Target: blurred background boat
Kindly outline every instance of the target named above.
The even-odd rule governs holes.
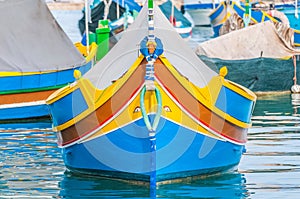
[[[0,33],[1,46],[0,47],[1,55],[0,62],[1,66],[0,71],[0,121],[16,119],[27,119],[49,117],[49,110],[45,103],[45,99],[56,90],[74,81],[73,73],[75,69],[85,73],[92,67],[96,50],[96,46],[92,45],[89,49],[89,55],[85,57],[77,49],[52,15],[45,2],[40,0],[20,0],[16,1],[0,1],[1,16],[0,23],[3,29]],[[7,20],[9,16],[10,20]]]
[[[192,18],[195,26],[211,26],[211,21],[209,17],[210,13],[219,6],[220,3],[226,1],[218,0],[204,0],[200,1],[196,0],[184,0],[183,3],[183,10],[189,13],[189,14]],[[238,2],[240,1],[235,1]]]
[[[280,23],[273,24],[269,21],[254,25],[227,33],[216,38],[200,43],[197,48],[196,51],[200,58],[213,69],[219,69],[225,65],[229,71],[227,77],[228,79],[238,83],[256,92],[267,92],[290,91],[294,85],[297,85],[297,81],[300,77],[300,75],[297,71],[300,66],[299,58],[300,50],[295,48],[293,45],[293,31],[290,29],[284,29]]]
[[[122,32],[132,24],[141,8],[141,6],[133,0],[127,0],[123,1],[115,0],[104,0],[102,1],[95,1],[92,7],[91,18],[91,23],[89,23],[89,30],[95,33],[95,30],[98,26],[98,21],[104,19],[109,19],[109,25],[112,35],[116,37],[110,39],[115,39],[115,41],[112,40],[111,43],[113,46],[120,37]],[[191,38],[193,23],[182,14],[177,8],[175,4],[170,0],[165,1],[160,1],[159,5],[164,14],[177,31],[184,39],[188,40]],[[85,10],[83,10],[83,17],[79,21],[79,28],[82,35],[85,30]],[[105,11],[105,6],[106,8],[106,14]]]
[[[275,9],[276,5],[274,6],[268,7],[268,4],[260,4],[262,3],[254,4],[252,8],[250,3],[246,6],[240,5],[234,2],[227,3],[223,2],[215,9],[209,15],[213,29],[215,37],[221,35],[223,30],[221,28],[225,23],[226,29],[230,29],[232,31],[243,28],[248,25],[244,25],[246,24],[245,17],[247,17],[247,24],[250,25],[263,22],[265,21],[280,22],[293,29],[293,36],[294,40],[293,42],[295,46],[300,46],[300,30],[295,29],[300,23],[299,18],[291,19],[290,15],[289,18],[283,12]]]
[[[89,31],[96,33],[96,29],[99,25],[99,20],[103,20],[109,19],[109,27],[112,35],[115,35],[125,30],[129,25],[133,23],[134,19],[141,8],[135,1],[131,0],[122,0],[124,1],[116,0],[95,0],[91,6],[91,20],[88,24],[89,28]],[[83,9],[83,16],[78,22],[79,28],[82,35],[85,31],[85,13],[86,9]]]

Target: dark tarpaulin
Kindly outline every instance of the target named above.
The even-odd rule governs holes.
[[[92,9],[91,16],[92,23],[89,23],[89,31],[94,32],[98,26],[98,22],[99,20],[103,20],[104,16],[104,11],[105,5],[102,0],[102,2]],[[117,4],[114,2],[112,2],[109,8],[109,13],[107,17],[110,21],[113,21],[117,19]],[[82,35],[85,31],[85,13],[83,10],[83,17],[79,20],[78,25],[81,33]],[[120,16],[122,16],[126,9],[120,6],[119,9]]]
[[[124,6],[121,5],[116,2],[118,0],[112,0],[111,4],[109,8],[109,12],[107,18],[108,20],[113,21],[117,20],[117,5],[119,5],[119,17],[121,17],[124,13],[126,11],[125,9],[125,5],[128,5],[129,9],[130,12],[134,11],[132,10],[140,11],[141,7],[135,2],[132,0],[125,0],[124,2]],[[103,1],[100,2],[100,3],[93,8],[92,7],[91,15],[91,19],[92,23],[89,23],[89,31],[94,32],[98,26],[98,22],[99,20],[103,20],[104,16],[104,11],[105,5]],[[85,31],[85,11],[83,11],[83,17],[79,20],[78,25],[81,33],[82,35]]]

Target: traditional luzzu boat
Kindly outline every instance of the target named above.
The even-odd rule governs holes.
[[[58,133],[58,145],[62,148],[63,160],[68,170],[78,173],[149,182],[150,187],[166,181],[197,175],[206,175],[231,169],[237,166],[245,149],[245,144],[247,140],[247,132],[251,124],[251,116],[255,105],[256,97],[254,93],[247,89],[223,78],[227,72],[226,68],[221,69],[219,75],[204,64],[177,33],[158,7],[149,0],[143,7],[136,20],[126,31],[118,43],[92,69],[82,76],[77,70],[74,74],[77,81],[53,93],[46,101],[51,111],[54,131]],[[153,45],[157,47],[153,53]]]
[[[232,24],[231,27],[235,30],[245,26],[239,27],[239,21],[243,24],[243,20],[244,16],[248,15],[248,22],[254,24],[261,23],[266,21],[277,22],[285,22],[289,27],[289,18],[286,17],[284,13],[277,10],[263,11],[263,10],[247,8],[247,6],[242,6],[234,2],[226,3],[228,2],[221,2],[217,8],[211,12],[209,16],[210,18],[214,33],[215,38],[220,35],[220,29],[226,21],[231,20],[229,17],[235,14],[241,19],[238,21],[232,20]],[[296,29],[297,25],[292,25],[291,30],[293,31],[294,43],[295,46],[300,46],[300,30]],[[248,4],[249,7],[249,1]]]
[[[210,26],[211,23],[210,22],[209,14],[218,6],[221,1],[217,0],[217,1],[206,0],[202,1],[192,0],[184,0],[184,5],[183,3],[184,9],[184,10],[188,12],[191,16],[193,19],[195,25],[198,26]]]
[[[257,94],[259,93],[274,92],[299,92],[300,87],[297,83],[300,77],[300,74],[296,71],[300,66],[299,59],[300,51],[293,46],[293,31],[282,31],[286,27],[282,27],[283,24],[279,23],[275,24],[269,21],[268,21],[236,30],[204,42],[198,45],[195,52],[199,57],[204,62],[213,69],[221,69],[225,64],[230,72],[226,77],[230,80],[242,85],[250,89]]]
[[[168,0],[161,4],[159,7],[164,14],[170,21],[173,26],[178,33],[179,33],[181,37],[187,41],[191,38],[192,34],[192,29],[194,25],[180,12],[175,6],[173,1]]]
[[[18,120],[47,117],[49,118],[50,113],[45,101],[53,92],[62,87],[75,80],[72,75],[74,70],[79,70],[83,73],[89,70],[94,63],[93,57],[98,46],[90,45],[90,52],[89,56],[85,57],[80,53],[55,20],[44,1],[38,0],[17,0],[13,1],[5,0],[0,2],[0,7],[1,17],[0,22],[2,29],[0,33],[0,38],[1,42],[0,49],[1,54],[0,61],[0,122],[17,119]]]
[[[300,66],[299,61],[300,50],[294,46],[299,46],[298,38],[296,31],[288,26],[288,19],[281,16],[283,23],[267,14],[267,12],[260,10],[251,10],[249,4],[244,8],[234,3],[230,4],[222,3],[211,16],[215,28],[215,33],[220,33],[221,35],[208,41],[203,42],[197,46],[196,52],[203,61],[209,66],[214,69],[219,69],[225,65],[231,72],[226,78],[244,86],[257,93],[276,92],[300,92],[300,86],[296,83],[300,76],[296,69]]]

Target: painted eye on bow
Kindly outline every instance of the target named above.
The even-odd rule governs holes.
[[[141,111],[141,109],[138,105],[134,110],[133,112],[136,113]]]
[[[166,112],[172,112],[169,106],[165,106],[163,107]]]

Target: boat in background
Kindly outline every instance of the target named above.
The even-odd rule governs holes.
[[[133,23],[134,19],[141,8],[139,4],[132,0],[121,0],[123,1],[117,0],[95,0],[91,6],[91,20],[88,24],[88,30],[96,34],[96,30],[99,26],[99,20],[109,20],[109,24],[110,30],[112,35],[116,35],[126,29],[129,25]],[[83,16],[78,22],[79,29],[82,35],[85,31],[86,24],[85,20],[85,9],[82,9]]]
[[[122,32],[126,29],[132,24],[141,8],[141,6],[132,0],[127,0],[123,1],[121,6],[119,0],[104,0],[94,3],[92,8],[91,21],[92,21],[89,25],[89,30],[95,33],[98,26],[98,21],[104,19],[107,14],[106,18],[110,20],[109,25],[113,37],[111,37],[111,45],[114,45],[120,38]],[[168,0],[159,5],[164,14],[176,30],[184,39],[188,40],[191,38],[193,25],[176,7],[172,1]],[[82,35],[85,30],[85,19],[83,16],[79,21],[79,28]],[[104,14],[105,6],[107,6],[108,13]],[[111,2],[111,4],[108,3]],[[82,12],[85,13],[85,11]]]
[[[76,173],[147,182],[155,193],[156,184],[197,175],[204,176],[236,168],[245,150],[245,144],[247,140],[247,132],[251,125],[250,119],[255,105],[256,97],[254,93],[239,85],[224,78],[227,72],[226,68],[221,69],[219,75],[203,63],[183,39],[177,33],[161,11],[152,0],[148,0],[143,7],[135,21],[123,35],[116,45],[89,71],[82,77],[79,72],[75,73],[76,81],[52,94],[47,100],[53,121],[53,129],[57,132],[58,144],[62,149],[62,156],[67,169]]]
[[[243,19],[245,15],[245,8],[239,5],[234,2],[227,4],[229,3],[222,2],[210,15],[211,22],[213,29],[214,33],[214,37],[220,36],[220,30],[223,35],[221,28],[226,23],[225,29],[229,28],[233,31],[245,27],[245,23]],[[250,17],[249,21],[249,25],[251,25],[267,21],[277,22],[281,22],[285,24],[289,27],[289,22],[287,17],[281,12],[277,10],[267,11],[260,9],[255,9],[247,8],[251,10],[249,17]],[[293,29],[294,34],[294,38],[293,45],[300,46],[300,30]],[[228,30],[224,31],[228,33]]]
[[[184,6],[183,4],[184,10],[184,11],[188,12],[192,18],[195,26],[211,26],[211,21],[209,16],[212,11],[216,9],[219,5],[221,3],[225,3],[225,1],[219,0],[205,0],[201,1],[195,0],[184,0]],[[238,2],[240,1],[235,1]]]
[[[275,18],[277,17],[276,14],[272,14],[272,10],[276,10],[284,14],[287,18],[289,22],[290,27],[296,30],[300,30],[299,10],[298,8],[300,5],[299,1],[297,0],[298,1],[293,0],[295,1],[285,1],[279,2],[273,3],[275,2],[269,3],[264,3],[269,7],[269,11],[268,14],[269,14]],[[273,9],[274,8],[276,9]]]
[[[173,2],[173,0],[167,0],[167,1],[163,3],[160,5],[159,6],[161,10],[173,26],[183,39],[188,40],[191,38],[192,34],[192,29],[194,25],[177,9]]]
[[[286,27],[281,23],[274,23],[267,21],[233,31],[228,33],[204,42],[197,47],[196,52],[201,59],[202,60],[213,69],[219,69],[225,65],[230,72],[228,73],[227,78],[248,88],[255,92],[277,92],[294,90],[291,88],[297,84],[297,79],[300,79],[300,74],[296,71],[300,66],[299,57],[300,53],[299,49],[294,48],[293,43],[293,30],[289,28],[285,30]]]
[[[61,28],[51,13],[44,1],[40,0],[18,0],[12,1],[8,0],[0,1],[0,9],[1,17],[0,22],[2,29],[0,32],[0,53],[0,119],[1,123],[11,120],[37,119],[51,116],[49,110],[44,100],[58,89],[74,81],[73,73],[75,69],[85,73],[91,68],[94,63],[94,58],[97,48],[96,44],[89,46],[89,55],[85,57],[81,54]]]

